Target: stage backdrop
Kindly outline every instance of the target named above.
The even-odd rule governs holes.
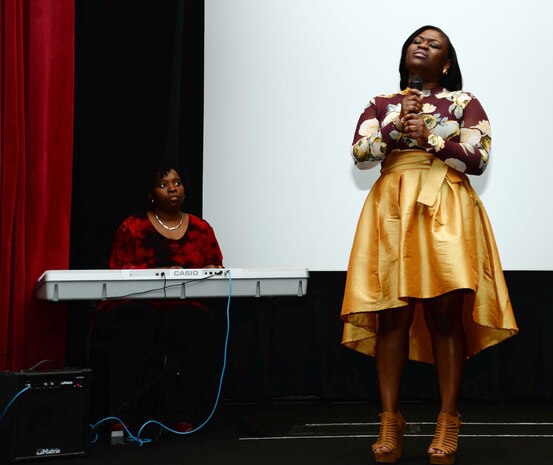
[[[468,87],[481,97],[495,124],[505,117],[490,99],[496,93],[511,101],[510,84],[496,77],[494,49],[506,50],[497,41],[512,21],[542,21],[535,1],[524,2],[524,10],[517,11],[513,2],[496,3],[511,12],[491,14],[487,3],[468,2],[434,13],[401,0],[394,4],[394,15],[382,1],[330,1],[206,0],[205,114],[204,217],[213,224],[222,245],[226,266],[311,266],[308,295],[302,298],[232,299],[231,336],[223,396],[232,400],[288,398],[358,400],[377,399],[374,360],[339,346],[342,326],[339,317],[345,277],[344,268],[360,207],[377,172],[355,172],[348,155],[349,146],[358,113],[373,94],[396,89],[400,45],[408,34],[422,24],[435,22],[448,30],[460,52]],[[159,2],[153,9],[150,0],[78,0],[77,7],[75,154],[71,267],[88,269],[106,265],[112,235],[124,217],[144,207],[140,171],[150,160],[171,156],[182,162],[197,185],[192,212],[202,214],[203,28],[203,4],[197,0]],[[469,360],[461,394],[465,398],[553,398],[551,271],[508,271],[506,275],[521,334]],[[533,224],[518,203],[550,188],[550,183],[527,186],[525,176],[542,176],[543,165],[531,172],[521,157],[514,163],[503,160],[511,144],[532,143],[533,133],[521,143],[511,123],[507,134],[502,122],[495,132],[494,160],[487,174],[475,183],[489,205],[496,197],[509,214],[491,212],[498,230],[502,221]],[[68,365],[86,366],[86,341],[94,303],[70,308],[68,339]],[[437,399],[433,366],[410,362],[404,378],[403,398]],[[541,47],[540,37],[549,34],[547,27],[519,40],[530,45],[509,62],[526,63]],[[212,343],[222,345],[226,301],[220,299],[209,302],[221,324],[221,334]],[[526,190],[491,188],[495,178],[506,177],[526,184]],[[536,255],[528,242],[543,240],[541,228],[519,246],[531,256]],[[340,48],[341,60],[333,46],[349,36],[352,50]],[[504,233],[500,235],[502,252],[519,254],[518,247],[506,247]],[[471,71],[463,64],[482,63],[481,69]],[[542,152],[530,155],[548,164]],[[531,83],[542,70],[527,76]],[[533,64],[539,68],[548,66],[535,59]],[[320,64],[316,70],[309,68],[312,61]],[[521,86],[515,98],[528,91]],[[544,261],[551,249],[543,247]],[[173,84],[181,76],[180,88]],[[309,259],[317,251],[317,262]]]
[[[552,224],[550,200],[553,196],[553,184],[550,179],[553,162],[547,138],[540,137],[551,107],[550,82],[553,64],[547,57],[549,44],[553,42],[553,3],[540,0],[489,2],[471,0],[425,5],[406,0],[278,0],[206,0],[205,32],[204,216],[215,226],[229,267],[308,267],[312,270],[345,270],[358,216],[366,196],[380,170],[360,171],[353,167],[349,151],[358,116],[373,96],[399,90],[398,67],[402,43],[417,28],[430,23],[446,30],[457,51],[466,89],[479,97],[490,118],[493,134],[491,162],[483,177],[470,177],[488,211],[495,232],[504,270],[553,270],[553,248],[550,239]]]

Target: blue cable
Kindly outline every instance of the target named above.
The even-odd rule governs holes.
[[[128,434],[127,440],[137,442],[140,446],[153,441],[150,439],[140,439],[140,435],[145,427],[150,424],[155,424],[172,433],[180,435],[188,435],[196,432],[205,426],[210,421],[214,414],[219,403],[223,380],[227,362],[227,355],[230,330],[230,305],[232,294],[232,280],[231,271],[228,269],[229,292],[228,296],[226,314],[227,324],[224,348],[223,365],[219,382],[217,395],[211,412],[205,421],[197,427],[189,431],[184,432],[175,430],[155,420],[150,420],[144,423],[140,428],[136,436],[133,435],[128,429],[124,422],[119,417],[108,417],[101,420],[91,426],[91,431],[98,427],[102,423],[112,420],[114,420],[122,424],[124,429]],[[96,438],[90,443],[94,443],[97,439],[97,435]]]
[[[13,396],[4,409],[1,415],[0,416],[0,422],[2,421],[5,415],[11,406],[19,396],[29,389],[31,389],[31,386],[27,386],[21,390]]]
[[[140,445],[151,442],[151,439],[146,439],[142,440],[134,436],[127,427],[123,420],[117,417],[107,417],[99,421],[93,425],[90,425],[92,431],[96,428],[101,424],[111,420],[113,420],[121,424],[126,432],[129,439],[136,442]],[[95,438],[91,443],[91,444],[95,443],[98,438],[97,434]]]

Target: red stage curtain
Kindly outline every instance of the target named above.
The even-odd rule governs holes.
[[[0,237],[0,369],[19,370],[46,359],[65,365],[65,310],[62,305],[35,301],[33,295],[33,285],[44,270],[68,268],[69,254],[73,139],[74,71],[74,0],[0,0]]]

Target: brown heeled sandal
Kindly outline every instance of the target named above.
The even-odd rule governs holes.
[[[438,417],[434,437],[429,448],[428,453],[430,464],[437,465],[450,465],[454,463],[454,455],[457,449],[459,431],[461,424],[461,418],[458,413],[456,416],[445,413],[441,413]]]
[[[377,463],[395,463],[401,456],[405,425],[405,421],[400,413],[395,414],[390,412],[384,412],[380,414],[381,422],[378,441],[371,446]],[[382,450],[382,448],[387,448],[387,450]]]

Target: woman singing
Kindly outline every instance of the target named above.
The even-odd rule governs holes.
[[[343,345],[365,354],[375,356],[381,400],[381,426],[379,438],[372,448],[377,462],[393,463],[400,457],[405,423],[399,409],[399,394],[401,375],[407,359],[435,363],[441,401],[434,437],[428,450],[430,464],[453,464],[461,422],[457,401],[464,359],[517,333],[517,329],[494,238],[487,215],[467,176],[482,174],[489,162],[491,135],[487,116],[476,97],[462,89],[462,78],[455,50],[446,34],[435,26],[424,26],[413,33],[403,45],[400,63],[400,93],[373,98],[360,117],[353,140],[352,153],[357,168],[366,169],[381,163],[381,175],[371,190],[361,213],[351,253],[341,316],[344,322]]]

